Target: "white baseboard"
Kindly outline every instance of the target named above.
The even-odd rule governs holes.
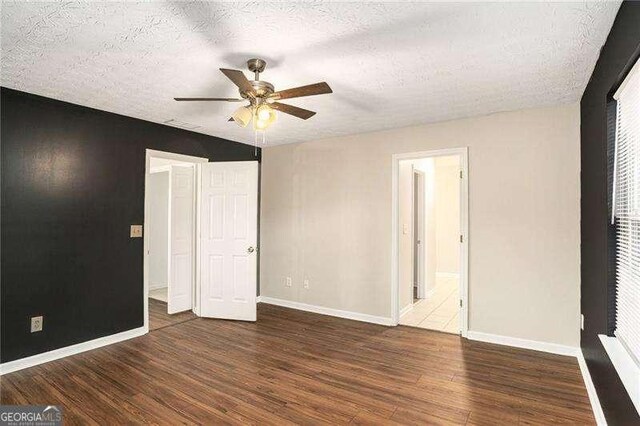
[[[9,373],[38,365],[69,356],[77,354],[112,344],[133,338],[141,336],[149,332],[146,327],[140,327],[134,329],[107,336],[54,350],[24,358],[0,364],[0,375]]]
[[[577,358],[582,375],[596,422],[598,426],[607,426],[607,424],[598,396],[585,360],[582,351],[578,350]]]
[[[163,288],[168,288],[168,285],[165,283],[155,283],[149,282],[149,290],[155,290]]]
[[[473,340],[521,348],[534,350],[561,355],[576,357],[580,349],[576,347],[569,346],[552,343],[537,341],[492,334],[468,330],[468,339]]]
[[[408,305],[401,309],[400,313],[400,317],[404,316],[404,315],[413,310],[414,305],[412,303]]]
[[[330,308],[286,300],[263,296],[259,296],[262,303],[270,304],[294,309],[342,318],[371,323],[389,326],[393,325],[393,322],[391,318],[377,316],[349,311],[347,311]]]

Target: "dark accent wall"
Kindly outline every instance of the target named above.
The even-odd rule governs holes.
[[[609,206],[611,194],[609,180],[608,153],[611,149],[607,123],[611,96],[640,54],[640,2],[626,2],[622,4],[581,101],[581,310],[585,317],[585,328],[581,335],[581,347],[600,401],[609,425],[623,425],[640,424],[640,419],[597,335],[611,333],[611,321],[607,318],[611,312],[613,294],[610,290],[615,278],[612,258],[615,254],[612,243],[613,232],[610,225]]]
[[[143,239],[129,238],[129,225],[144,223],[144,199],[145,148],[209,158],[212,161],[259,160],[251,146],[3,88],[1,92],[1,270],[1,323],[0,360],[6,362],[143,326]],[[30,316],[44,315],[44,331],[30,334]]]

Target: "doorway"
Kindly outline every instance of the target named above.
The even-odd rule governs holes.
[[[144,245],[144,311],[145,329],[152,330],[193,319],[199,316],[252,321],[256,321],[256,303],[258,166],[256,161],[234,162],[208,162],[208,159],[152,150],[146,150]]]
[[[468,238],[467,211],[467,148],[403,154],[393,156],[392,261],[392,312],[395,324],[411,326],[466,336],[468,326],[467,291],[467,242]]]
[[[153,330],[195,318],[196,232],[196,190],[197,164],[207,163],[209,159],[164,152],[148,150],[145,189],[145,264],[147,272],[145,297],[148,308],[148,330]]]

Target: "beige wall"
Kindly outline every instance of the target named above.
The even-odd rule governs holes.
[[[270,147],[263,150],[261,208],[261,295],[384,317],[391,316],[391,159],[393,154],[465,146],[469,146],[469,330],[575,346],[579,341],[579,112],[577,104],[504,113],[480,117],[290,145]],[[285,276],[293,277],[294,287],[284,287]],[[303,278],[310,279],[310,289],[302,289]]]

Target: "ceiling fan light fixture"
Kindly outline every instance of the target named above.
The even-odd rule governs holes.
[[[260,106],[257,109],[257,115],[259,120],[268,121],[270,120],[273,113],[273,111],[271,107],[265,104]]]
[[[254,120],[254,129],[257,130],[266,130],[269,126],[269,125],[268,121],[264,120]]]
[[[241,127],[246,127],[252,119],[252,113],[251,109],[245,106],[241,106],[232,115],[233,120]]]
[[[254,123],[254,130],[265,130],[269,127],[275,122],[277,117],[274,109],[266,104],[262,104],[256,108],[255,112]]]

